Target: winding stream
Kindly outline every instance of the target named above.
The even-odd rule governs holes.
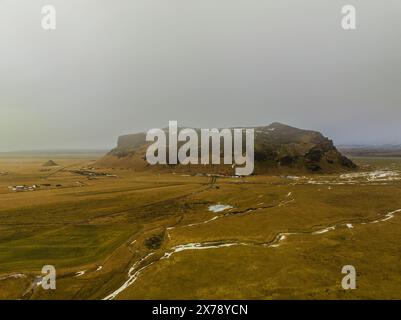
[[[351,221],[334,224],[321,229],[310,231],[312,230],[303,230],[292,232],[283,232],[277,233],[271,241],[263,243],[251,242],[223,241],[215,242],[191,243],[174,246],[167,251],[158,259],[152,261],[140,268],[141,263],[145,261],[155,253],[153,252],[136,262],[130,269],[128,273],[128,280],[118,289],[103,299],[104,300],[112,300],[136,281],[141,273],[146,269],[157,262],[165,259],[169,259],[172,255],[183,251],[194,250],[206,250],[223,248],[237,246],[258,246],[270,248],[280,247],[281,243],[293,235],[303,235],[307,234],[312,235],[320,235],[334,230],[340,227],[344,227],[351,229],[358,225],[373,224],[387,221],[393,218],[395,214],[401,212],[401,208],[382,215],[380,218],[371,221],[368,219],[359,220],[359,222]],[[193,224],[192,225],[196,225],[209,222],[218,219],[215,217],[204,222]],[[185,227],[190,226],[191,225],[182,226]],[[173,228],[166,228],[171,230]],[[248,212],[249,210],[244,211]]]

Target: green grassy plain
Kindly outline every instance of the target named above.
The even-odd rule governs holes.
[[[118,176],[101,176],[91,179],[68,170],[93,166],[95,159],[67,157],[55,159],[59,167],[43,168],[44,158],[8,158],[0,158],[0,178],[0,299],[102,299],[114,292],[130,279],[132,283],[113,298],[120,299],[387,299],[400,299],[401,271],[401,213],[388,220],[371,223],[385,217],[387,213],[401,209],[401,180],[382,178],[370,180],[365,177],[341,178],[337,175],[313,175],[294,177],[260,175],[243,178],[219,178],[212,185],[210,177],[178,174],[148,173],[108,169],[107,173]],[[401,173],[401,159],[393,158],[355,158],[362,171],[384,170]],[[57,272],[57,290],[45,290],[33,284],[35,277],[40,276],[42,265],[55,265]],[[357,290],[344,291],[341,286],[341,267],[348,264],[355,265],[357,272]],[[41,184],[36,191],[14,192],[8,186]],[[201,250],[184,250],[173,252],[174,248],[195,243],[212,246]],[[208,206],[225,203],[233,208],[216,213],[209,211]],[[275,240],[281,233],[295,233],[273,246]],[[331,226],[336,228],[323,233],[318,231]],[[78,271],[86,271],[82,276],[76,276]],[[161,259],[167,253],[172,253],[168,258]],[[136,263],[135,267],[129,275],[129,269]]]

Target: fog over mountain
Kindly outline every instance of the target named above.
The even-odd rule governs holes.
[[[118,136],[158,127],[166,127],[169,120],[178,120],[179,126],[204,127],[263,126],[276,121],[301,128],[319,131],[334,140],[334,144],[401,144],[401,23],[400,18],[401,4],[400,0],[352,0],[357,10],[357,30],[345,32],[341,27],[343,1],[333,0],[278,1],[264,0],[128,0],[108,1],[86,0],[1,0],[0,8],[0,151],[41,149],[86,148],[113,148]],[[41,7],[52,3],[57,11],[57,30],[47,32],[41,28]]]

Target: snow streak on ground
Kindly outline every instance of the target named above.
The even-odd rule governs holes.
[[[216,204],[218,205],[213,205],[208,207],[209,211],[215,212],[215,213],[224,211],[225,210],[233,208],[232,206],[228,205]]]
[[[345,227],[349,229],[353,229],[356,223],[342,223],[326,227],[315,231],[301,232],[294,232],[290,233],[286,232],[278,233],[272,241],[268,243],[237,242],[216,242],[194,243],[189,243],[175,246],[166,251],[163,256],[138,269],[141,263],[148,259],[153,253],[149,254],[135,263],[130,269],[128,273],[128,280],[119,288],[111,294],[107,296],[104,300],[110,300],[115,298],[119,294],[135,282],[141,273],[147,268],[159,261],[166,259],[168,259],[175,254],[180,252],[192,250],[203,250],[224,248],[236,246],[259,246],[271,248],[276,248],[280,246],[282,242],[292,235],[303,235],[307,234],[318,235],[326,233],[340,227]],[[370,222],[361,222],[360,225],[371,224],[387,221],[394,218],[394,214],[401,212],[401,208],[387,213],[378,219]]]

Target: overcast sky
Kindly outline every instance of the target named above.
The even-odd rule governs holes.
[[[303,128],[319,130],[340,144],[401,143],[401,0],[291,0],[45,0],[0,0],[0,151],[63,148],[112,148],[118,135],[167,126],[169,120],[178,120],[179,125],[209,128],[217,127],[265,125],[277,121]],[[357,30],[345,32],[341,27],[341,7],[349,2],[357,8]],[[41,28],[41,6],[52,3],[57,11],[57,30],[48,32]]]

